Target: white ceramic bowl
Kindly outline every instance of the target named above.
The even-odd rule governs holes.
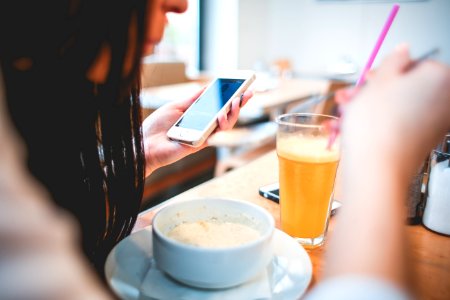
[[[249,202],[228,199],[210,198],[204,198],[172,203],[161,209],[153,218],[153,254],[158,268],[176,280],[191,286],[203,288],[226,288],[238,285],[252,279],[263,271],[269,264],[273,256],[272,238],[274,230],[274,219],[265,209]],[[195,246],[180,242],[167,236],[168,232],[181,223],[186,222],[208,221],[214,220],[239,223],[249,226],[259,232],[260,236],[255,240],[234,246],[214,248]]]

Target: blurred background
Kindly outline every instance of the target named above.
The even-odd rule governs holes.
[[[194,76],[200,71],[215,71],[240,68],[269,71],[273,62],[280,59],[290,60],[295,75],[332,75],[336,73],[358,72],[363,66],[394,2],[400,4],[400,10],[374,64],[386,53],[392,50],[398,44],[404,42],[410,44],[412,55],[418,55],[433,47],[438,47],[440,51],[439,58],[450,64],[450,0],[387,1],[365,0],[201,0],[189,0],[189,11],[183,15],[171,15],[164,40],[154,55],[154,59],[169,60],[181,60],[186,61],[188,74]]]
[[[255,95],[241,111],[241,116],[236,128],[212,140],[213,145],[170,166],[160,169],[148,178],[144,196],[143,210],[191,187],[243,165],[275,148],[273,118],[281,113],[294,110],[301,111],[307,110],[321,113],[336,114],[332,96],[327,103],[305,107],[305,101],[313,99],[319,95],[326,95],[337,89],[353,84],[364,66],[394,3],[399,3],[400,9],[372,66],[376,67],[385,55],[401,43],[409,44],[412,56],[416,57],[436,47],[440,51],[435,58],[450,64],[450,0],[386,1],[362,0],[190,0],[188,11],[180,15],[169,15],[169,21],[164,38],[154,54],[143,59],[143,87],[142,98],[145,117],[161,105],[168,101],[191,96],[217,74],[226,70],[251,69],[257,72],[257,79],[253,86]]]

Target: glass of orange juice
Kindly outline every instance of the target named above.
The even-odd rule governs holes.
[[[276,146],[279,164],[280,206],[281,229],[294,238],[307,249],[316,248],[324,243],[331,209],[331,204],[336,174],[340,157],[339,140],[335,141],[330,148],[328,144],[330,132],[326,127],[325,123],[337,118],[332,116],[308,113],[292,113],[278,116],[276,120],[278,125],[276,142]]]

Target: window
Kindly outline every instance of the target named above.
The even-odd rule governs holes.
[[[187,76],[195,76],[198,72],[199,58],[198,60],[199,52],[199,0],[188,0],[188,8],[186,12],[182,14],[178,14],[168,13],[169,24],[166,27],[163,39],[155,49],[155,53],[148,59],[159,61],[182,61],[186,63],[187,71]]]

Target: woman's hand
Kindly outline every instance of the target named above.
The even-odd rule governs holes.
[[[340,164],[342,180],[342,200],[344,204],[336,220],[336,225],[327,250],[327,268],[324,277],[360,276],[388,281],[398,287],[406,288],[408,283],[409,265],[407,259],[410,255],[405,236],[405,206],[412,175],[416,173],[431,149],[450,128],[450,66],[428,60],[414,65],[406,48],[401,48],[385,58],[379,67],[371,73],[366,85],[357,90],[336,93],[337,101],[341,106],[342,119],[341,140],[342,154]],[[382,239],[383,247],[378,246]]]
[[[347,103],[343,100],[344,106],[342,124],[344,146],[348,146],[350,152],[356,147],[365,147],[367,151],[385,152],[397,163],[401,163],[407,173],[413,172],[423,160],[429,151],[450,128],[450,93],[448,87],[450,83],[450,67],[430,60],[421,63],[411,68],[413,62],[410,58],[407,47],[402,47],[384,59],[379,68],[372,72],[366,86],[354,95],[353,100]]]
[[[143,125],[144,146],[146,161],[146,176],[150,175],[156,169],[175,162],[190,154],[194,153],[208,146],[207,142],[196,148],[185,145],[169,140],[167,136],[167,132],[172,125],[176,122],[192,103],[196,100],[203,90],[200,90],[196,95],[189,99],[181,101],[172,102],[165,105],[156,110],[148,117],[144,120]],[[231,129],[236,123],[238,119],[240,108],[247,103],[254,93],[247,91],[243,94],[242,99],[238,97],[232,100],[232,105],[228,114],[223,114],[218,117],[218,127],[215,131],[219,131]]]

